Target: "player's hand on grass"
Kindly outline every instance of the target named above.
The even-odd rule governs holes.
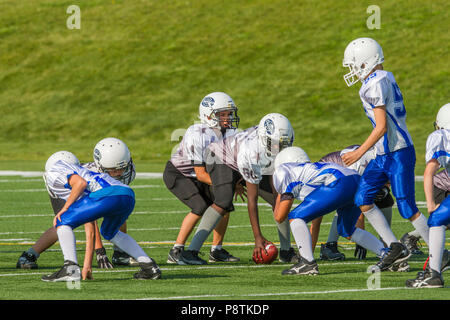
[[[96,254],[96,261],[97,259],[98,268],[107,269],[112,269],[113,267],[112,263],[109,260],[106,254],[106,251],[104,247],[100,248],[95,250]]]
[[[92,269],[89,267],[83,267],[82,272],[82,280],[92,280],[94,279],[92,275]]]

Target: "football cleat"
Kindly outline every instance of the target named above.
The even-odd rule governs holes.
[[[199,252],[200,251],[189,250],[185,250],[181,252],[178,262],[177,261],[178,265],[205,265],[208,263],[207,262],[199,257],[198,258]]]
[[[417,255],[421,255],[424,253],[419,249],[418,244],[420,238],[412,235],[410,235],[407,233],[405,233],[400,240],[400,242],[404,244],[412,254]]]
[[[395,265],[399,265],[403,262],[407,260],[411,255],[409,251],[406,246],[399,242],[392,242],[390,247],[385,249],[381,257],[379,262],[374,266],[373,265],[374,270],[377,269],[380,271],[384,271],[387,270]]]
[[[37,259],[36,256],[30,253],[24,251],[17,261],[16,268],[19,269],[37,269],[38,267],[37,262],[36,264]]]
[[[407,261],[403,261],[403,262],[393,264],[392,266],[388,268],[389,271],[396,272],[409,272],[410,270],[410,266]]]
[[[136,266],[140,264],[133,258],[127,254],[127,253],[116,250],[114,250],[112,257],[112,262],[114,266]]]
[[[134,274],[134,279],[145,280],[153,280],[160,279],[162,275],[161,271],[159,267],[156,263],[156,262],[152,260],[151,262],[143,263],[138,263],[141,268],[142,269],[138,272]]]
[[[236,257],[235,257],[228,252],[224,249],[223,248],[221,249],[211,250],[209,256],[209,262],[236,262],[240,261],[240,258]]]
[[[63,265],[61,269],[54,273],[50,275],[45,275],[41,277],[42,281],[49,282],[62,282],[81,281],[81,272],[79,266],[74,262],[67,260],[66,260]]]
[[[179,260],[181,254],[184,250],[184,247],[173,247],[169,252],[168,256],[167,263],[172,264],[177,264]]]
[[[416,279],[408,279],[406,282],[406,287],[419,288],[442,288],[444,285],[444,281],[441,274],[440,273],[436,271],[431,269],[431,271],[429,270],[418,272]]]
[[[317,262],[314,260],[310,262],[307,261],[307,260],[300,256],[300,262],[296,264],[295,264],[290,268],[282,271],[282,275],[316,275],[319,273],[318,268]]]
[[[333,260],[331,261],[340,260],[345,260],[345,256],[343,253],[339,252],[337,246],[337,242],[328,242],[324,244],[321,244],[320,253],[320,259],[323,260]]]
[[[294,249],[292,247],[288,249],[290,250],[280,250],[279,259],[280,262],[285,263],[291,263],[295,264],[300,262],[299,254],[298,256]]]

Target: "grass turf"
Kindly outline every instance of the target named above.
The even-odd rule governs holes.
[[[40,280],[40,276],[56,271],[62,264],[62,256],[58,243],[42,254],[38,261],[39,270],[19,270],[14,267],[22,251],[28,249],[51,224],[53,216],[47,193],[40,178],[2,177],[0,181],[0,199],[2,206],[0,213],[0,279],[2,287],[0,299],[17,300],[85,300],[132,299],[195,300],[379,300],[450,299],[449,289],[405,289],[405,280],[414,277],[421,268],[427,256],[414,256],[410,259],[411,271],[406,273],[382,272],[379,290],[369,290],[367,284],[368,277],[367,268],[378,260],[371,252],[365,261],[356,260],[353,256],[354,244],[343,238],[339,239],[340,250],[346,255],[346,260],[340,262],[318,261],[320,274],[316,276],[282,276],[280,272],[290,266],[279,262],[264,266],[255,265],[251,260],[253,239],[245,204],[238,202],[236,212],[232,213],[224,245],[232,254],[241,258],[239,263],[211,263],[205,266],[179,266],[166,263],[168,252],[175,240],[182,220],[186,213],[186,207],[174,198],[159,179],[138,179],[133,184],[136,194],[136,207],[128,222],[128,233],[133,236],[149,255],[155,259],[162,269],[163,279],[156,281],[141,281],[131,279],[138,267],[118,267],[112,270],[104,270],[94,267],[94,281],[82,281],[79,290],[69,289],[65,283],[45,283]],[[270,240],[278,243],[276,227],[269,208],[261,199],[260,206],[260,217],[263,234]],[[398,237],[412,228],[410,223],[402,218],[394,208],[392,227]],[[76,230],[78,257],[81,265],[84,257],[84,231],[81,227]],[[324,217],[318,243],[326,241],[333,213]],[[207,258],[211,241],[211,236],[202,248],[203,258]],[[417,183],[417,201],[423,201],[423,193]],[[104,244],[110,257],[112,253],[111,244],[104,239]],[[315,251],[315,258],[319,258],[319,244]],[[369,224],[367,230],[373,231]],[[427,247],[422,250],[427,254]]]

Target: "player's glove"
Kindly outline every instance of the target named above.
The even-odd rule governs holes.
[[[385,186],[383,186],[381,190],[375,195],[374,201],[377,202],[382,201],[385,197],[389,195],[390,191],[389,187]]]
[[[99,268],[112,269],[113,267],[106,254],[106,252],[105,248],[100,248],[95,250],[96,254],[96,258],[97,262]]]
[[[357,244],[356,245],[354,253],[354,257],[355,257],[359,260],[364,260],[366,257],[367,251],[368,250],[363,247]]]

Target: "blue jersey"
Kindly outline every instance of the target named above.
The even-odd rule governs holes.
[[[362,103],[366,114],[374,128],[376,124],[374,114],[374,108],[382,106],[386,107],[387,130],[383,137],[379,139],[375,146],[379,155],[390,153],[413,145],[412,140],[406,125],[406,111],[403,100],[402,94],[398,86],[392,73],[382,70],[377,70],[368,77],[363,83],[359,92]]]

